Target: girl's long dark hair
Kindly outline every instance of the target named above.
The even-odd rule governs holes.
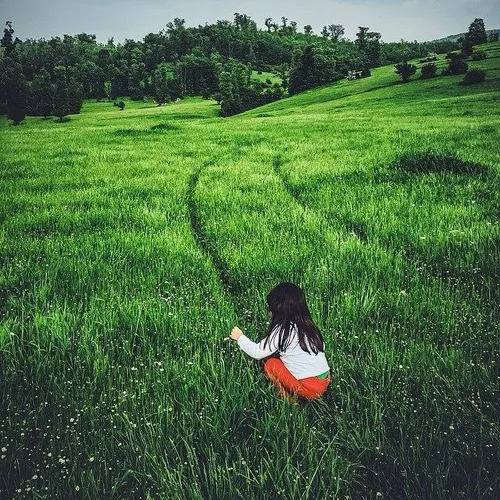
[[[278,347],[280,351],[285,351],[292,341],[291,334],[295,326],[297,330],[299,343],[301,348],[310,354],[309,346],[314,354],[324,351],[324,341],[321,333],[313,321],[310,314],[303,291],[296,284],[285,282],[280,284],[271,290],[267,297],[268,310],[271,314],[271,321],[264,344],[264,348],[270,339],[270,335],[275,329],[278,336]]]

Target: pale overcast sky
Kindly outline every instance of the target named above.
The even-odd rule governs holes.
[[[347,37],[354,39],[358,26],[368,26],[371,30],[381,32],[383,41],[415,40],[424,41],[464,32],[475,18],[483,18],[487,29],[500,28],[500,0],[302,0],[243,0],[239,1],[223,0],[21,0],[0,0],[0,22],[12,21],[16,36],[21,39],[32,38],[36,39],[84,32],[97,35],[98,40],[104,42],[112,36],[116,42],[121,42],[126,38],[141,40],[149,33],[156,33],[165,28],[166,23],[177,17],[184,18],[187,26],[210,24],[220,19],[232,20],[235,12],[248,15],[263,29],[265,18],[270,17],[276,22],[281,22],[282,15],[296,22],[301,32],[304,25],[311,24],[315,33],[319,33],[325,24],[342,24],[345,28]]]

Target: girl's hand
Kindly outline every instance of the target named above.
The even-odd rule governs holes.
[[[235,326],[232,330],[230,334],[230,338],[236,341],[237,341],[239,337],[243,334],[242,330]]]

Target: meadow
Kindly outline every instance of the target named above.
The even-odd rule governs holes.
[[[500,42],[482,46],[489,58],[470,65],[487,70],[485,83],[462,87],[460,75],[400,83],[392,66],[375,69],[369,79],[339,82],[229,118],[219,118],[216,102],[193,97],[165,106],[127,101],[122,112],[108,102],[87,102],[81,113],[62,123],[52,119],[29,118],[17,128],[0,118],[0,498],[333,499],[403,499],[498,498],[500,494],[499,222],[500,201]],[[268,324],[265,296],[276,283],[287,280],[303,286],[313,317],[325,336],[327,358],[333,371],[332,384],[322,400],[299,407],[279,399],[262,373],[262,363],[248,358],[227,337],[232,326],[238,325],[254,340],[260,339]]]

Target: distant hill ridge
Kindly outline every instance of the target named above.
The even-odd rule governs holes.
[[[434,42],[455,42],[459,39],[464,37],[466,33],[462,33],[458,34],[450,35],[449,36],[433,40],[431,41]],[[488,37],[493,33],[500,33],[500,29],[489,29],[491,30],[486,30]]]

